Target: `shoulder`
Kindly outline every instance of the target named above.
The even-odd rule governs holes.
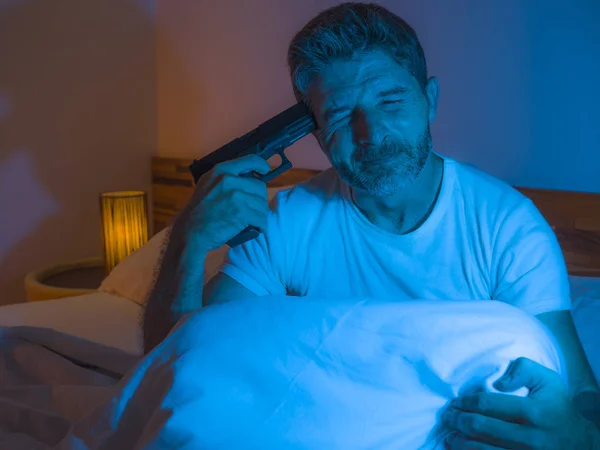
[[[473,219],[475,224],[491,236],[489,236],[493,241],[500,235],[507,237],[511,235],[518,236],[534,231],[547,235],[553,235],[552,229],[531,199],[509,184],[471,165],[458,162],[449,158],[444,162],[448,168],[453,171],[455,180],[454,201],[462,204],[466,216]]]
[[[446,157],[446,165],[454,171],[457,185],[461,195],[474,206],[479,206],[488,205],[501,210],[512,209],[517,205],[528,203],[529,199],[515,188],[506,182],[495,177],[483,171],[472,165],[459,162]]]

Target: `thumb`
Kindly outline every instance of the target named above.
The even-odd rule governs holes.
[[[500,391],[511,392],[523,387],[527,387],[530,391],[530,395],[539,390],[562,383],[562,381],[557,373],[527,358],[521,357],[512,361],[504,374],[494,383],[494,387]]]

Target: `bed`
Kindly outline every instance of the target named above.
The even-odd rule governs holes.
[[[48,375],[40,367],[53,366],[52,376],[60,387],[38,386],[40,396],[55,399],[50,413],[39,406],[26,409],[30,423],[36,424],[21,432],[10,434],[10,439],[24,439],[18,442],[11,442],[14,448],[69,448],[73,447],[54,447],[57,427],[66,430],[81,416],[82,410],[77,405],[99,402],[110,394],[141,360],[141,316],[145,300],[150,289],[161,246],[170,222],[188,200],[193,190],[193,184],[188,170],[189,160],[154,157],[152,163],[152,184],[153,236],[148,243],[120,263],[103,282],[97,292],[74,297],[0,307],[0,331],[6,337],[2,341],[4,354],[0,366],[21,361],[39,359],[38,367],[19,372],[30,390],[31,385],[44,385]],[[555,230],[566,259],[570,277],[573,302],[572,312],[579,335],[596,376],[600,379],[600,343],[597,326],[600,321],[600,194],[518,188],[533,200]],[[278,191],[317,174],[316,170],[292,169],[269,183],[269,197]],[[227,252],[227,246],[210,253],[205,263],[205,282],[217,273]],[[21,417],[24,411],[11,400],[5,404],[0,397],[0,409],[14,412],[15,417]],[[55,409],[57,398],[63,423],[58,427]],[[89,380],[111,389],[85,388]],[[8,379],[19,389],[23,388],[21,379]],[[82,385],[75,390],[77,400],[72,399],[73,391],[64,386]]]
[[[153,157],[151,165],[152,183],[152,217],[153,237],[148,244],[118,266],[97,292],[76,297],[0,307],[0,326],[26,325],[47,327],[136,354],[141,354],[141,342],[139,326],[142,308],[152,277],[165,229],[177,213],[188,202],[193,190],[193,182],[188,169],[190,160],[181,158]],[[600,376],[600,344],[596,344],[593,327],[600,322],[600,194],[525,188],[516,188],[532,199],[554,229],[563,250],[572,283],[573,314],[586,349],[591,353],[598,346],[598,356],[590,355],[596,374]],[[279,190],[319,174],[318,170],[294,168],[268,183],[270,198]],[[217,272],[226,252],[225,248],[210,254],[204,270],[208,279]]]

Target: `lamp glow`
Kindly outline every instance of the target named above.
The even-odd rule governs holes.
[[[121,261],[148,241],[147,197],[145,192],[141,191],[113,191],[100,194],[100,204],[102,227],[103,249],[106,275]]]

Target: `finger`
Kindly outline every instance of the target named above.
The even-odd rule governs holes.
[[[219,192],[232,192],[237,191],[260,197],[266,200],[267,196],[267,185],[263,182],[255,178],[249,177],[245,178],[229,174],[226,174],[217,179],[220,186]]]
[[[234,204],[232,208],[221,212],[222,218],[233,225],[240,231],[250,225],[257,227],[262,231],[266,230],[266,224],[269,211],[268,201],[264,198],[239,191],[234,191],[227,194],[232,197]]]
[[[517,423],[533,423],[536,418],[534,412],[537,405],[532,399],[505,394],[483,392],[471,395],[467,395],[453,399],[448,406],[464,411],[471,412],[505,421]]]
[[[258,179],[251,177],[244,178],[236,177],[239,181],[238,188],[249,194],[256,196],[262,199],[266,204],[267,194],[267,185],[262,181]]]
[[[500,447],[468,439],[463,436],[456,434],[452,434],[445,441],[447,449],[454,450],[504,450],[506,447]]]
[[[228,224],[227,226],[233,230],[232,234],[228,238],[228,240],[232,238],[249,226],[253,226],[257,228],[262,232],[265,232],[267,228],[267,217],[259,211],[252,208],[246,208],[245,215],[230,218],[223,222],[224,224]]]
[[[243,214],[234,214],[236,215],[227,214],[219,219],[219,226],[225,228],[228,232],[228,234],[223,235],[225,243],[226,242],[233,238],[249,226],[257,227],[261,232],[265,232],[267,228],[267,216],[261,211],[255,209],[247,204]]]
[[[508,392],[513,391],[522,387],[526,387],[530,389],[530,396],[539,391],[548,388],[557,389],[564,389],[562,379],[558,373],[528,358],[520,357],[512,362],[508,368],[505,374],[494,383],[494,387],[501,391]]]
[[[213,170],[215,174],[225,174],[238,175],[250,172],[255,171],[261,174],[266,174],[270,172],[271,168],[268,162],[258,155],[249,155],[243,157],[221,163],[215,166]]]
[[[237,184],[231,188],[239,187],[239,183],[248,183],[249,186],[254,186],[257,191],[251,191],[256,193],[262,189],[266,193],[266,187],[265,183],[253,176],[242,177],[242,175],[253,172],[257,172],[264,175],[270,172],[271,168],[267,161],[256,155],[252,155],[221,163],[217,165],[210,171],[202,175],[198,181],[197,186],[197,190],[204,192],[211,190],[217,185],[221,183],[225,180],[237,180]]]
[[[450,408],[442,415],[442,420],[445,426],[467,438],[473,440],[483,443],[497,446],[501,448],[521,448],[532,441],[533,435],[533,430],[523,425],[512,423],[470,412]]]
[[[254,195],[246,195],[247,199],[245,202],[245,206],[252,210],[250,211],[258,217],[253,220],[260,220],[261,226],[254,223],[250,223],[251,225],[258,226],[262,229],[266,223],[266,219],[270,211],[268,202],[262,197]]]
[[[268,222],[267,216],[263,211],[259,210],[249,207],[248,212],[248,221],[247,226],[250,225],[258,228],[261,232],[265,232],[267,228],[267,220]]]

